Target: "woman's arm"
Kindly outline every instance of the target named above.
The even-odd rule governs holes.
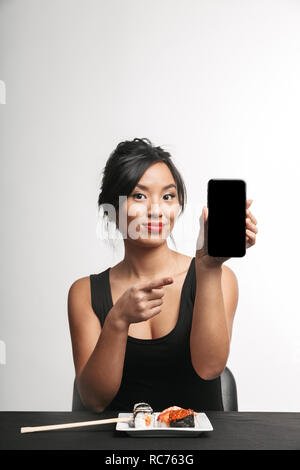
[[[195,261],[196,279],[196,292],[194,305],[192,326],[190,338],[190,346],[192,363],[195,370],[200,377],[206,380],[210,380],[219,376],[224,369],[226,365],[229,354],[233,320],[238,301],[238,284],[236,276],[230,268],[224,265],[216,267],[206,267],[196,259]]]
[[[114,308],[109,311],[102,329],[98,319],[91,306],[90,295],[89,278],[81,278],[74,282],[69,290],[68,299],[68,314],[77,384],[81,400],[86,407],[97,412],[102,412],[118,392],[122,378],[128,331],[128,326],[114,316]]]
[[[196,273],[196,291],[190,340],[191,357],[193,366],[198,375],[204,379],[210,380],[219,376],[225,368],[229,354],[233,320],[238,301],[238,281],[233,271],[223,264],[230,257],[212,257],[208,255],[207,247],[208,225],[208,208],[204,206],[199,220],[200,228],[196,245],[195,267]],[[246,248],[252,247],[256,243],[257,221],[249,209],[253,201],[249,198],[246,202]]]
[[[98,319],[91,306],[90,279],[86,277],[75,281],[70,288],[68,298],[68,313],[78,391],[85,406],[99,412],[103,411],[118,392],[122,378],[129,327],[131,323],[143,322],[159,314],[163,305],[164,286],[170,284],[174,281],[169,278],[162,278],[151,281],[141,282],[127,289],[119,298],[107,315],[102,330]]]

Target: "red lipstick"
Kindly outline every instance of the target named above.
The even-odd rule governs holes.
[[[164,225],[163,223],[149,223],[147,224],[142,224],[149,229],[148,230],[148,231],[157,232],[163,231],[162,230],[162,229]]]

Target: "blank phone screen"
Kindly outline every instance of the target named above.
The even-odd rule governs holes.
[[[208,211],[208,217],[207,248],[209,256],[222,257],[243,257],[246,252],[246,185],[245,181],[236,179],[211,179],[208,183],[207,203]]]

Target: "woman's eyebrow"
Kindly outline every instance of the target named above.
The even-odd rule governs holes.
[[[135,186],[145,190],[150,189],[146,186],[141,184],[138,184]],[[163,190],[173,187],[176,189],[176,185],[174,184],[170,184],[162,188]]]

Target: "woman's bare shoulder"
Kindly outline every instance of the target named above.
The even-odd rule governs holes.
[[[89,320],[92,326],[98,325],[99,321],[93,309],[92,304],[91,297],[90,280],[90,276],[86,276],[75,280],[69,288],[67,304],[68,304],[68,314],[69,318],[73,325],[77,325],[81,329],[82,327],[86,328]]]
[[[70,287],[71,290],[71,288],[74,290],[79,290],[83,291],[88,289],[90,286],[90,276],[85,276],[80,278],[79,278],[74,281],[73,282]]]
[[[90,280],[90,276],[85,276],[75,280],[70,286],[68,296],[71,297],[85,301],[87,301],[90,305],[91,301]]]

